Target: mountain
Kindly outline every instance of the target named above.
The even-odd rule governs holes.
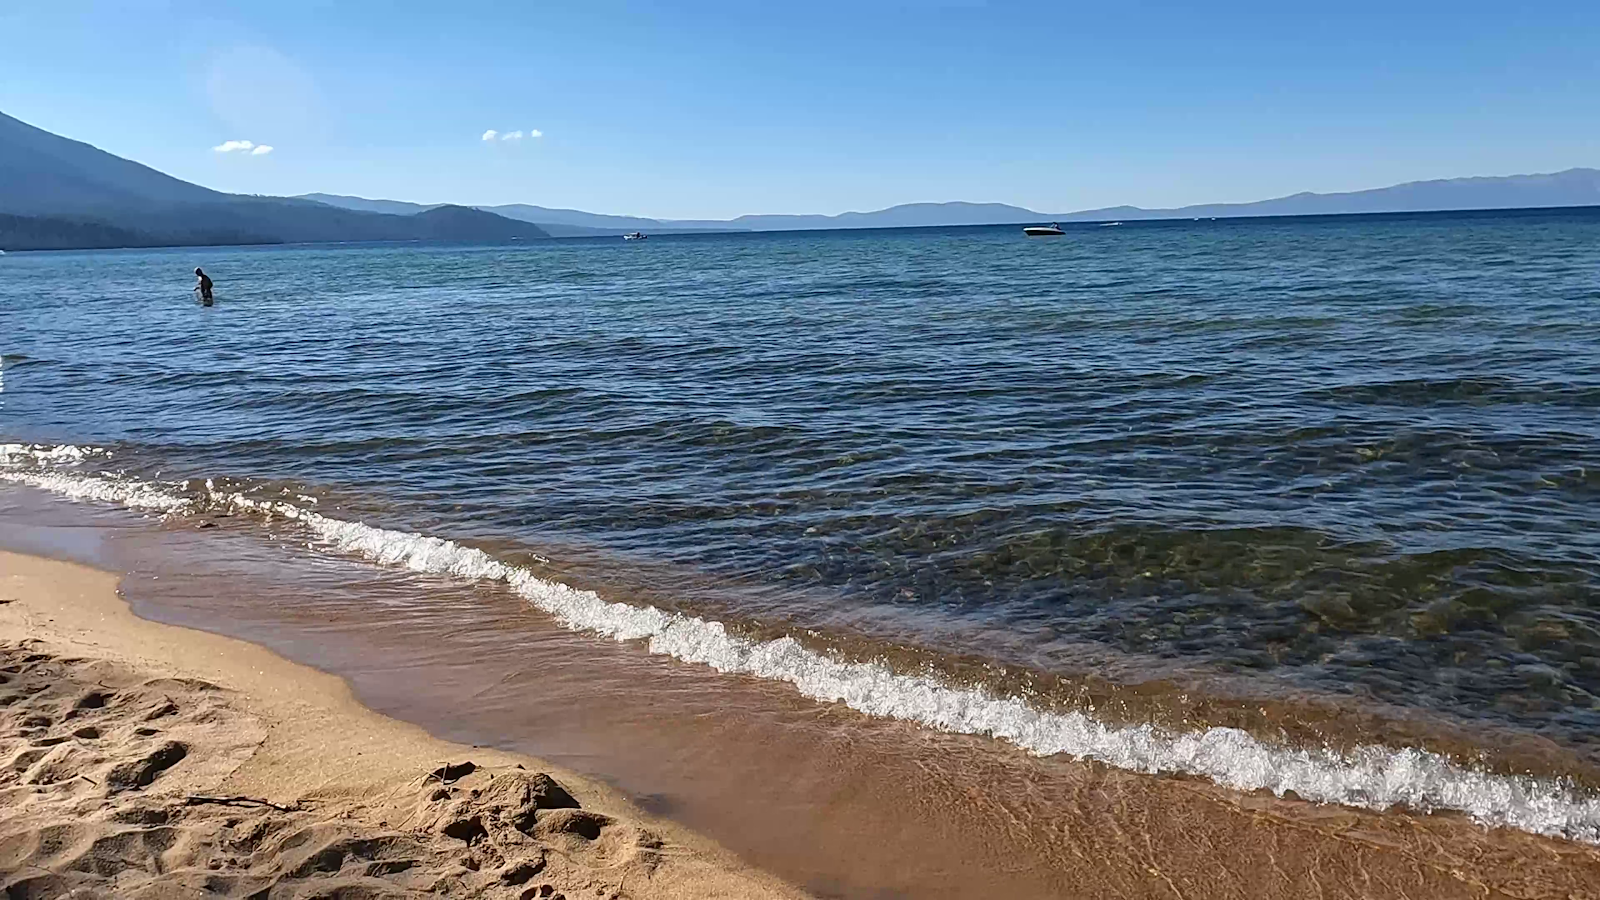
[[[444,241],[503,242],[535,238],[548,238],[549,234],[537,226],[473,208],[443,204],[410,217],[385,217],[390,218],[409,218],[414,225],[414,231],[420,239]]]
[[[383,200],[373,200],[351,196],[316,193],[298,195],[292,199],[308,200],[330,206],[357,211],[396,215],[412,215],[441,207],[447,204],[424,205],[401,201]]]
[[[1208,204],[1168,209],[1148,209],[1124,206],[1049,215],[998,203],[914,203],[873,211],[832,215],[746,215],[730,220],[665,220],[518,204],[478,207],[443,204],[428,205],[327,194],[278,197],[236,195],[210,190],[0,114],[0,249],[312,242],[422,240],[501,242],[557,236],[613,235],[624,232],[750,231],[912,227],[1138,219],[1304,215],[1600,205],[1600,169],[1579,168],[1548,174],[1430,180],[1360,191],[1327,194],[1305,193],[1249,203]]]
[[[614,231],[633,231],[647,229],[659,230],[669,226],[658,220],[640,217],[597,214],[575,210],[543,207],[523,204],[483,207],[500,215],[542,225],[548,224]]]
[[[172,177],[140,164],[114,156],[87,144],[63,138],[0,113],[0,212],[16,215],[49,215],[97,211],[116,206],[154,205],[165,206],[190,203],[215,203],[228,196]]]
[[[1306,193],[1250,203],[1208,204],[1166,209],[1151,209],[1123,206],[1058,214],[1044,214],[1005,204],[947,203],[922,203],[902,205],[872,212],[852,212],[829,216],[746,215],[732,220],[727,224],[751,230],[918,227],[942,225],[1018,224],[1039,221],[1101,221],[1132,219],[1274,216],[1585,206],[1600,205],[1600,169],[1576,168],[1557,173],[1422,181],[1363,191],[1324,194]]]
[[[1550,174],[1463,178],[1414,182],[1363,191],[1324,194],[1304,193],[1262,201],[1151,209],[1125,206],[1052,214],[1004,204],[959,202],[906,204],[869,212],[849,212],[836,215],[745,215],[729,220],[664,220],[599,214],[518,204],[479,208],[539,225],[555,235],[616,234],[625,231],[763,231],[1013,224],[1046,221],[1101,221],[1171,218],[1237,217],[1585,206],[1600,205],[1600,169],[1576,168]],[[431,208],[423,205],[312,193],[302,197],[348,208],[414,213]]]
[[[504,217],[538,225],[553,236],[586,236],[615,235],[633,231],[652,231],[657,233],[698,230],[744,230],[731,227],[727,222],[681,223],[642,217],[596,214],[572,209],[548,208],[524,203],[474,207]],[[431,205],[321,193],[299,194],[295,199],[309,200],[344,209],[404,215],[412,215],[437,207]]]
[[[146,234],[94,222],[52,217],[25,217],[0,214],[0,248],[9,247],[15,249],[93,249],[156,246]]]
[[[0,114],[0,239],[0,249],[57,249],[75,247],[149,246],[347,241],[429,240],[499,242],[549,237],[535,225],[463,207],[442,207],[417,215],[394,215],[337,208],[302,199],[235,195],[210,190]]]
[[[1409,182],[1389,187],[1351,192],[1321,194],[1305,192],[1285,197],[1248,203],[1208,204],[1169,209],[1147,209],[1120,207],[1078,212],[1057,217],[1062,220],[1090,221],[1112,219],[1222,217],[1342,214],[1586,206],[1600,205],[1600,169],[1575,168],[1556,173],[1494,177],[1476,177]]]
[[[1041,214],[1019,207],[996,203],[974,203],[957,201],[941,203],[917,203],[900,205],[872,212],[848,212],[833,216],[811,215],[747,215],[731,220],[731,224],[752,230],[804,230],[811,229],[919,227],[935,225],[983,225],[1024,223],[1039,218]]]

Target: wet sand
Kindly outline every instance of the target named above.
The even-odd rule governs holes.
[[[263,896],[586,898],[799,897],[800,893],[746,866],[698,836],[641,814],[608,789],[529,757],[452,744],[361,707],[340,681],[236,640],[136,619],[118,596],[116,576],[65,563],[0,552],[0,855],[0,882],[7,898]]]
[[[124,575],[124,589],[140,615],[245,637],[344,678],[366,705],[454,740],[534,754],[612,783],[642,806],[708,835],[748,862],[824,896],[849,897],[1276,897],[1600,897],[1600,852],[1587,845],[1480,827],[1462,816],[1366,812],[1230,791],[1195,779],[1146,776],[1060,758],[1039,759],[989,740],[933,732],[806,700],[784,685],[724,676],[555,628],[507,592],[318,556],[222,527],[206,530],[162,529],[130,516],[40,505],[8,491],[7,542],[64,555],[90,556]],[[37,524],[51,508],[60,514],[53,525]]]

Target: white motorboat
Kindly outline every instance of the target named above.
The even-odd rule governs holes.
[[[1064,232],[1057,223],[1053,223],[1048,226],[1033,226],[1023,227],[1024,234],[1030,237],[1063,236]]]
[[[627,241],[640,241],[647,240],[648,236],[641,232],[635,232],[631,233],[625,233],[622,238]]]

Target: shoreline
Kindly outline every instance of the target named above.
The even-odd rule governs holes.
[[[868,716],[1008,743],[1042,759],[1063,754],[1140,774],[1204,778],[1224,788],[1383,812],[1397,808],[1465,813],[1481,824],[1594,843],[1600,839],[1600,802],[1589,791],[1597,779],[1591,760],[1538,738],[1489,728],[1468,739],[1465,723],[1428,722],[1426,715],[1386,717],[1378,710],[1353,710],[1306,698],[1296,704],[1250,695],[1205,697],[1154,682],[1109,688],[1095,697],[1092,679],[1082,679],[1068,704],[1027,682],[996,693],[990,685],[940,678],[927,665],[886,666],[878,654],[819,653],[804,636],[743,632],[709,616],[611,600],[446,538],[370,525],[280,500],[202,487],[76,473],[70,468],[0,472],[2,479],[72,500],[100,501],[214,528],[218,520],[281,523],[323,547],[366,563],[508,589],[534,610],[572,633],[643,646],[648,652],[737,677],[751,677],[787,686],[824,705],[839,702]],[[104,451],[66,446],[16,449],[13,454],[43,462],[80,463]],[[1117,712],[1131,701],[1142,707],[1135,716]]]
[[[1190,777],[1145,775],[1065,756],[1035,757],[1000,742],[865,716],[840,704],[818,704],[775,682],[733,678],[652,655],[635,644],[591,639],[541,621],[514,591],[299,551],[226,523],[210,529],[179,527],[99,504],[77,504],[24,488],[3,505],[12,550],[84,563],[131,604],[115,603],[125,627],[180,630],[308,666],[360,711],[416,736],[449,735],[488,768],[482,743],[568,763],[561,783],[606,782],[634,801],[623,810],[644,809],[675,820],[685,848],[711,843],[806,891],[837,898],[970,896],[974,888],[1014,897],[1185,896],[1423,898],[1586,896],[1600,891],[1600,851],[1589,845],[1482,826],[1456,813],[1374,812],[1238,791]],[[108,620],[84,621],[84,650],[99,655],[108,644],[93,636]],[[427,601],[375,617],[372,602],[396,603],[397,592]],[[353,577],[367,586],[353,595],[343,587]]]
[[[206,796],[251,798],[253,809],[309,810],[319,828],[336,818],[355,830],[391,835],[396,798],[426,787],[429,773],[470,760],[477,772],[460,774],[462,790],[487,792],[495,773],[549,773],[576,801],[593,825],[557,835],[536,830],[526,849],[541,856],[562,855],[571,864],[515,881],[522,861],[499,859],[487,843],[458,841],[419,821],[398,831],[435,857],[390,875],[390,890],[419,890],[420,880],[454,878],[489,897],[517,897],[548,883],[554,893],[583,889],[614,897],[803,897],[799,891],[741,862],[706,838],[644,814],[608,787],[533,757],[445,741],[360,705],[342,679],[305,667],[245,641],[137,618],[120,595],[118,576],[72,563],[0,551],[0,643],[9,654],[7,681],[23,681],[31,666],[55,666],[47,681],[59,687],[77,680],[122,686],[114,695],[70,706],[91,708],[109,725],[78,728],[69,741],[29,732],[51,716],[7,717],[0,746],[13,753],[20,784],[0,783],[11,814],[0,813],[0,877],[8,884],[38,877],[36,857],[16,852],[48,819],[66,817],[91,830],[94,848],[123,831],[115,823],[132,798],[167,797],[176,786],[202,787]],[[81,734],[127,735],[116,709],[153,683],[167,685],[165,694],[203,695],[204,714],[188,724],[175,712],[171,732],[186,734],[185,756],[140,788],[115,794],[113,776],[105,791],[64,792],[37,751],[87,743]],[[164,896],[187,876],[222,877],[180,868],[138,886]],[[254,863],[252,878],[289,878],[284,857]],[[16,688],[5,706],[13,715],[28,704]],[[542,827],[566,811],[540,809],[535,816]],[[317,877],[350,879],[352,862]],[[237,726],[206,730],[203,723],[222,719]],[[487,871],[494,860],[505,864],[499,873]],[[108,811],[105,821],[88,814],[90,810]]]

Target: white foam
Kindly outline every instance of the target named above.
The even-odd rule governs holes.
[[[1080,712],[1054,713],[1037,710],[1021,699],[947,684],[931,677],[898,673],[883,664],[841,661],[808,649],[789,637],[760,642],[729,633],[722,622],[614,602],[501,562],[479,550],[437,538],[336,519],[283,502],[214,492],[208,500],[299,523],[330,549],[385,565],[466,579],[503,582],[567,627],[615,639],[646,641],[649,651],[718,670],[789,682],[805,695],[824,702],[841,702],[868,715],[906,720],[947,731],[995,737],[1042,756],[1063,754],[1137,772],[1197,775],[1241,791],[1267,790],[1280,796],[1291,793],[1310,801],[1379,810],[1401,805],[1418,811],[1451,810],[1467,813],[1483,824],[1600,844],[1600,799],[1560,779],[1507,776],[1471,769],[1430,751],[1369,745],[1342,754],[1325,748],[1296,748],[1266,743],[1233,727],[1170,733],[1147,725],[1109,725]],[[75,499],[102,500],[146,508],[179,509],[188,501],[159,487],[107,476],[50,475],[0,472],[2,478],[52,490]]]
[[[68,445],[53,446],[8,443],[0,445],[0,465],[15,465],[19,463],[31,463],[41,465],[77,464],[95,457],[108,457],[109,452],[99,448]]]
[[[172,494],[158,486],[135,480],[118,478],[114,476],[94,476],[47,472],[6,471],[0,469],[0,479],[50,491],[78,501],[90,500],[113,503],[135,509],[155,510],[165,513],[174,512],[188,506],[190,501]]]

